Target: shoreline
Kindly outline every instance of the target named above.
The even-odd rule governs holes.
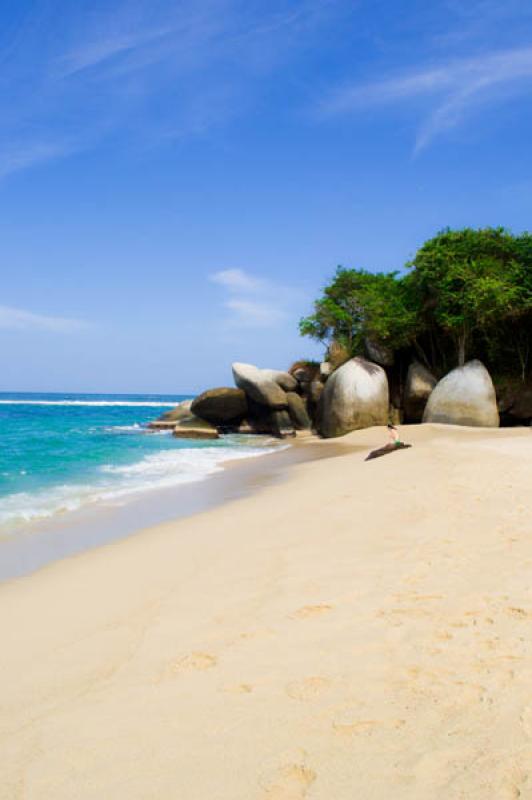
[[[236,456],[220,462],[219,469],[196,480],[176,484],[171,487],[148,489],[141,493],[133,494],[120,503],[97,502],[63,514],[57,513],[46,519],[31,521],[25,529],[0,537],[0,582],[26,576],[52,563],[137,534],[148,528],[194,515],[253,492],[256,486],[282,478],[273,474],[275,469],[285,471],[292,464],[318,457],[325,457],[325,452],[316,450],[326,444],[314,436],[301,436],[296,439],[290,439],[284,446],[277,443],[275,449],[244,458]],[[339,448],[330,440],[329,446],[332,453]]]
[[[295,464],[278,480],[194,516],[152,527],[0,585],[0,625],[4,654],[0,664],[2,800],[27,797],[33,800],[92,800],[96,797],[136,800],[181,797],[191,800],[351,800],[355,796],[402,800],[527,796],[532,745],[532,712],[530,704],[532,592],[529,579],[532,549],[529,531],[532,442],[529,429],[474,429],[429,425],[402,429],[414,447],[365,464],[365,453],[386,436],[382,428],[365,429],[333,442],[317,443],[316,453],[336,445],[336,455]]]

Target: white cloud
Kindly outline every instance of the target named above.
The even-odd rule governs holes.
[[[210,275],[209,279],[223,287],[226,293],[223,306],[228,314],[227,321],[231,326],[255,328],[272,328],[290,316],[290,310],[294,300],[301,295],[292,288],[276,284],[271,281],[258,277],[240,269],[230,269],[216,272]]]
[[[210,276],[210,280],[223,286],[232,291],[254,292],[259,290],[264,287],[265,282],[257,278],[252,276],[240,269],[229,269],[216,272]]]
[[[26,310],[0,305],[0,330],[33,330],[48,331],[58,333],[70,333],[76,331],[85,329],[88,324],[80,320],[36,314]]]
[[[435,100],[420,126],[416,136],[416,152],[425,147],[439,134],[462,123],[467,115],[483,104],[494,104],[506,98],[509,92],[530,92],[532,88],[532,47],[528,47],[488,53],[473,58],[453,60],[439,66],[423,67],[415,71],[385,80],[335,89],[322,104],[319,112],[324,116],[360,112],[369,106],[386,105],[424,96],[434,96]]]

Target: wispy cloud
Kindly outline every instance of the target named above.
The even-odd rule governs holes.
[[[265,281],[256,277],[252,276],[240,269],[229,269],[216,272],[210,276],[210,280],[223,286],[231,291],[242,292],[257,292],[265,287]]]
[[[88,324],[81,320],[63,317],[59,317],[37,314],[27,310],[0,305],[0,330],[23,331],[23,330],[46,331],[56,333],[70,333],[88,328]]]
[[[68,77],[87,69],[101,66],[113,59],[138,50],[154,43],[158,42],[170,33],[172,29],[163,29],[146,32],[140,32],[128,35],[124,34],[117,34],[96,39],[84,43],[61,57],[58,61],[61,77]]]
[[[330,93],[320,106],[320,114],[327,116],[361,112],[371,106],[397,104],[419,97],[428,97],[431,101],[416,134],[415,151],[423,150],[437,135],[461,124],[467,116],[483,105],[504,101],[510,93],[528,93],[532,91],[532,47],[526,47],[486,53],[480,56],[452,60],[436,66],[424,66],[388,79],[343,87]]]
[[[2,116],[0,177],[94,147],[98,142],[110,134],[119,133],[122,142],[148,144],[155,140],[167,146],[171,139],[197,135],[244,112],[261,90],[261,82],[295,53],[301,51],[338,0],[277,0],[273,4],[243,3],[238,0],[183,0],[179,3],[144,0],[119,0],[115,3],[67,4],[59,21],[48,0],[35,0],[30,11],[20,10],[17,29],[0,32],[0,112]],[[28,140],[27,131],[35,131],[35,138]]]
[[[27,144],[16,144],[11,148],[7,148],[0,151],[0,179],[12,173],[48,162],[52,160],[65,157],[74,152],[78,148],[75,145],[57,140],[49,142],[43,141],[33,141]]]
[[[227,314],[226,321],[232,326],[254,328],[269,328],[273,327],[289,317],[290,307],[297,294],[292,288],[276,284],[271,281],[258,277],[240,269],[229,269],[216,272],[209,276],[211,281],[223,287],[226,294],[223,300],[223,306]]]

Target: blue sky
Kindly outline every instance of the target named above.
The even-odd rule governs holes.
[[[432,2],[377,0],[182,0],[105,0],[4,0],[0,8],[0,390],[187,392],[230,381],[231,360],[281,367],[300,356],[316,357],[320,347],[298,337],[297,324],[337,265],[398,270],[426,238],[445,226],[505,225],[516,231],[530,228],[532,181],[532,5],[511,0],[436,0]]]

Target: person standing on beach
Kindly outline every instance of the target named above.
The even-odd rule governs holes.
[[[401,444],[398,431],[396,427],[392,423],[388,423],[387,427],[389,438],[389,443],[395,446],[397,446]]]

